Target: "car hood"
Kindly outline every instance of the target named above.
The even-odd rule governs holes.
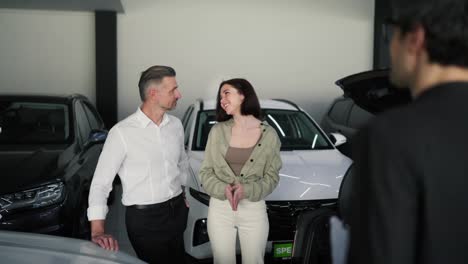
[[[336,81],[335,84],[342,88],[345,97],[350,97],[356,104],[370,113],[377,114],[391,108],[409,103],[411,99],[410,93],[408,89],[398,89],[389,82],[389,69],[385,70],[375,70],[358,73],[343,78]]]
[[[353,162],[334,148],[329,150],[312,150],[290,151],[281,151],[281,157],[283,164],[280,174],[280,181],[276,189],[264,199],[271,201],[279,201],[337,199],[341,182],[344,175]],[[190,162],[192,170],[198,174],[204,154],[204,152],[190,152]],[[197,189],[201,190],[199,178],[197,178],[198,184]]]
[[[55,149],[53,150],[42,148],[23,150],[0,150],[0,167],[1,175],[0,194],[3,194],[15,192],[26,189],[30,187],[34,187],[42,183],[50,181],[57,177],[58,173],[58,158],[63,151],[63,149]]]
[[[66,263],[81,264],[94,263],[98,264],[123,263],[145,263],[122,252],[107,251],[88,241],[61,237],[26,233],[5,231],[0,231],[0,258],[3,263],[15,263],[19,264],[40,263]]]

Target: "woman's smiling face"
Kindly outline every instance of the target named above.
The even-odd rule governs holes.
[[[228,84],[226,84],[221,87],[220,92],[220,96],[221,100],[220,102],[222,109],[229,115],[241,114],[241,106],[244,99],[244,95],[240,94],[238,90],[232,86]]]

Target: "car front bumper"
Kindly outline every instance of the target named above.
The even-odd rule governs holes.
[[[267,201],[267,210],[270,226],[268,240],[265,253],[268,255],[272,253],[272,241],[293,241],[295,236],[296,228],[296,223],[298,215],[305,210],[314,210],[324,206],[332,208],[336,208],[336,199],[329,200],[299,201]],[[193,193],[187,193],[186,196],[190,205],[190,209],[188,218],[187,227],[184,233],[185,252],[195,259],[206,259],[212,257],[211,245],[208,239],[203,239],[207,232],[206,227],[206,221],[208,213],[208,206],[194,197]],[[238,241],[236,251],[240,255],[240,247]],[[205,242],[200,244],[197,240]]]

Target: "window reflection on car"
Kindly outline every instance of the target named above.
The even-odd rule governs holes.
[[[0,103],[0,122],[1,126],[0,143],[29,144],[56,143],[66,143],[70,137],[70,123],[69,110],[67,105],[35,102],[26,102],[4,101]]]

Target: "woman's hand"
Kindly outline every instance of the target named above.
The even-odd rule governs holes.
[[[243,184],[237,183],[232,188],[233,194],[232,201],[231,205],[234,211],[237,211],[237,207],[240,200],[244,199],[244,194],[245,196]]]
[[[225,195],[231,206],[232,208],[233,206],[233,185],[228,184],[225,188]]]

